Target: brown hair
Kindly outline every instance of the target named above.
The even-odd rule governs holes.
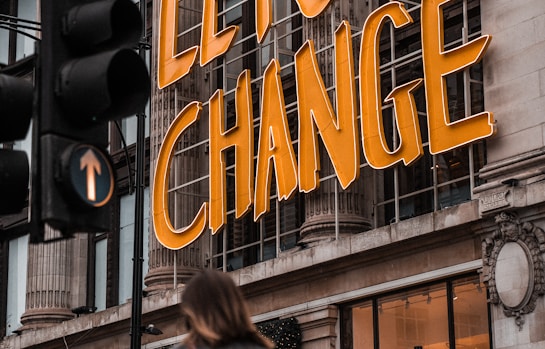
[[[251,321],[246,303],[241,292],[229,275],[219,271],[207,269],[193,277],[187,285],[184,291],[181,308],[186,320],[189,333],[184,343],[190,348],[195,348],[201,345],[205,345],[214,348],[235,342],[244,342],[257,344],[269,349],[274,348],[273,343],[261,335]]]

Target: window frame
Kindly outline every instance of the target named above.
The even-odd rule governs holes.
[[[371,303],[372,309],[372,313],[373,349],[381,349],[379,340],[380,336],[378,322],[379,324],[379,305],[378,300],[382,298],[398,296],[399,299],[403,299],[403,294],[408,294],[414,291],[443,284],[446,290],[446,297],[447,303],[446,307],[448,323],[448,334],[449,346],[447,349],[456,349],[456,340],[454,310],[454,297],[453,286],[456,281],[472,278],[479,281],[479,293],[484,291],[487,314],[487,332],[489,339],[489,349],[493,349],[493,337],[491,317],[491,308],[488,299],[488,289],[482,285],[479,272],[474,272],[466,273],[411,286],[382,293],[373,295],[360,299],[339,305],[340,313],[340,349],[353,349],[352,337],[354,330],[352,327],[352,314],[351,309],[365,303]]]

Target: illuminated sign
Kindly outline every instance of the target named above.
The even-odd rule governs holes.
[[[365,157],[369,165],[376,169],[388,168],[402,161],[407,166],[423,155],[423,148],[413,92],[424,84],[427,109],[430,153],[437,154],[491,136],[495,131],[493,115],[487,111],[452,122],[449,115],[446,88],[446,76],[464,69],[480,61],[492,38],[486,34],[451,50],[444,50],[442,6],[451,0],[426,0],[421,4],[421,29],[424,76],[393,89],[383,101],[393,103],[400,142],[394,150],[389,147],[384,133],[379,65],[379,38],[384,25],[389,19],[397,29],[414,22],[402,3],[395,1],[383,5],[370,14],[363,27],[359,60],[359,98],[361,114],[361,130],[357,126],[357,97],[350,25],[346,20],[336,29],[334,39],[337,115],[333,108],[319,71],[313,40],[307,40],[295,55],[295,70],[299,128],[299,152],[296,158],[290,136],[278,61],[273,59],[264,71],[256,168],[254,177],[254,153],[252,97],[249,71],[242,71],[238,78],[235,95],[236,125],[230,129],[224,129],[225,123],[223,90],[217,90],[209,100],[210,179],[210,200],[203,203],[192,223],[181,230],[172,226],[168,211],[168,178],[171,160],[177,140],[186,129],[198,121],[202,109],[201,102],[196,101],[186,106],[176,117],[166,134],[156,162],[152,202],[153,223],[157,239],[167,248],[178,249],[188,245],[209,227],[216,234],[226,223],[226,168],[223,150],[230,147],[235,148],[235,218],[239,218],[253,208],[255,221],[269,210],[270,190],[274,170],[278,200],[289,200],[297,189],[308,194],[319,186],[319,169],[318,130],[341,186],[345,189],[358,178],[360,158],[358,142],[362,142]],[[200,44],[175,55],[178,12],[178,0],[161,0],[158,59],[158,86],[162,89],[187,75],[199,56],[201,67],[228,51],[236,36],[238,26],[230,26],[217,33],[217,5],[215,0],[204,0]],[[263,41],[272,23],[271,0],[256,0],[256,30],[258,41]],[[297,0],[303,15],[310,18],[317,16],[328,6],[329,0]]]

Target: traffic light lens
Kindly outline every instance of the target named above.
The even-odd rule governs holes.
[[[140,13],[137,7],[129,0],[108,0],[104,1],[97,1],[71,8],[66,17],[64,29],[64,35],[71,45],[81,51],[92,52],[107,50],[118,47],[127,47],[134,48],[138,42],[140,38],[142,30],[142,21]]]
[[[26,201],[27,197],[29,180],[29,169],[28,158],[25,152],[5,149],[0,149],[0,191],[1,195],[0,204],[0,213],[7,214],[20,212],[26,205]]]
[[[150,83],[148,71],[146,66],[140,57],[135,51],[129,49],[125,49],[117,52],[112,59],[108,72],[109,88],[112,104],[109,111],[106,111],[104,115],[110,119],[129,116],[143,111],[146,105],[150,92]]]
[[[70,61],[61,68],[60,86],[58,90],[62,105],[66,112],[72,114],[74,122],[81,124],[118,119],[132,115],[143,110],[147,102],[150,91],[150,82],[146,65],[135,51],[127,49],[110,51]]]
[[[33,86],[31,82],[16,77],[0,74],[0,115],[3,125],[0,129],[0,139],[3,141],[11,141],[24,138],[29,128],[33,106]]]

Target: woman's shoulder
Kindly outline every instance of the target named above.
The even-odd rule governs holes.
[[[234,343],[228,344],[221,347],[217,349],[266,349],[266,348],[260,345],[254,343],[246,342],[236,342]],[[173,348],[175,349],[188,349],[188,347],[182,344],[180,345]],[[209,347],[203,347],[199,346],[198,349],[209,349]]]
[[[225,346],[222,346],[221,349],[266,349],[266,348],[260,345],[254,343],[246,342],[234,342],[236,343],[229,344]]]

